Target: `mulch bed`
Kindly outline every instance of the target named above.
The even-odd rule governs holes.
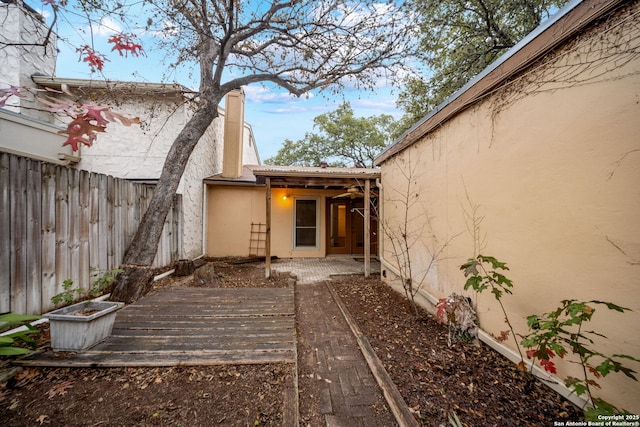
[[[475,344],[471,342],[458,342],[449,348],[447,342],[447,327],[437,322],[434,317],[423,311],[416,317],[410,304],[405,298],[376,279],[365,279],[359,276],[348,276],[335,279],[331,282],[363,333],[369,341],[416,418],[425,426],[449,425],[448,417],[455,413],[468,426],[552,426],[554,421],[583,420],[580,410],[538,381],[532,381],[529,375],[518,370],[515,365],[484,344]]]

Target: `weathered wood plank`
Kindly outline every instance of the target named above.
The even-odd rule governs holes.
[[[26,188],[26,245],[25,245],[27,264],[26,278],[27,290],[27,302],[26,313],[31,314],[41,314],[43,304],[42,297],[42,258],[41,254],[42,248],[41,244],[42,228],[42,213],[41,196],[42,192],[41,169],[41,162],[32,160],[27,163]]]
[[[106,181],[106,191],[103,195],[106,199],[106,238],[107,264],[105,269],[109,270],[117,268],[120,264],[122,260],[117,260],[115,254],[116,251],[115,246],[115,205],[114,207],[115,190],[114,177],[110,176],[107,176]]]
[[[292,328],[275,330],[256,330],[249,328],[238,330],[234,330],[214,331],[210,329],[164,329],[160,330],[130,329],[114,329],[110,337],[126,338],[135,337],[142,339],[154,339],[160,337],[174,339],[178,338],[182,341],[193,340],[210,340],[206,342],[226,343],[241,340],[244,342],[273,342],[277,341],[284,342],[291,342],[292,336]]]
[[[289,327],[293,327],[295,323],[294,319],[290,317],[255,317],[251,318],[231,317],[198,318],[194,317],[186,318],[165,317],[157,316],[149,318],[139,316],[121,317],[120,312],[114,325],[114,331],[118,329],[159,329],[163,330],[172,329],[192,329],[196,328],[217,330],[238,329],[250,329],[269,330]]]
[[[106,193],[107,191],[107,176],[103,175],[97,175],[98,185],[98,220],[97,227],[100,238],[100,244],[95,249],[99,253],[97,254],[98,262],[95,267],[96,269],[105,270],[109,269],[108,258],[108,247],[109,243],[108,234],[108,223],[107,216],[108,209]]]
[[[297,427],[300,425],[299,420],[299,405],[298,396],[299,390],[298,388],[297,365],[291,370],[291,374],[285,377],[286,385],[283,390],[284,400],[282,426],[284,427]]]
[[[62,291],[62,282],[67,279],[71,278],[70,265],[70,258],[68,242],[69,234],[69,223],[68,188],[68,169],[59,167],[56,171],[56,208],[55,217],[56,223],[55,227],[56,233],[56,274],[58,281],[54,295]]]
[[[11,309],[16,312],[21,313],[27,313],[27,253],[26,222],[27,212],[26,203],[27,159],[13,156],[10,160],[10,184],[11,191],[10,224],[9,228],[11,245],[10,250],[12,262],[11,275]]]
[[[54,305],[51,301],[52,297],[57,294],[56,257],[56,182],[55,173],[56,167],[51,164],[43,164],[42,171],[42,183],[41,187],[42,191],[41,201],[42,205],[42,233],[41,237],[42,277],[41,281],[42,287],[42,296],[43,312],[53,309]]]
[[[113,217],[114,223],[113,229],[114,237],[114,260],[117,265],[120,265],[122,261],[125,249],[124,244],[124,239],[123,202],[123,197],[126,197],[126,187],[122,181],[116,180],[114,183]]]
[[[218,354],[200,354],[196,353],[170,354],[136,354],[134,358],[129,354],[82,353],[65,358],[61,357],[55,359],[41,355],[35,355],[29,359],[21,359],[20,364],[24,366],[65,367],[88,367],[101,368],[124,367],[151,367],[174,366],[203,366],[237,364],[295,363],[295,355],[291,352],[268,352],[248,354],[244,353]]]
[[[5,153],[0,153],[0,312],[11,311],[11,241],[10,232],[11,217],[10,172],[10,155]]]
[[[79,171],[79,188],[78,204],[76,218],[78,222],[78,259],[79,273],[78,271],[79,280],[83,288],[89,288],[91,280],[90,245],[89,241],[90,227],[90,180],[89,173],[85,171]]]
[[[78,215],[80,202],[79,189],[79,174],[77,170],[73,169],[68,169],[68,181],[67,194],[69,214],[69,219],[68,228],[69,232],[68,237],[68,246],[70,270],[70,275],[66,277],[72,279],[76,287],[87,289],[88,284],[83,282],[80,276],[80,244],[79,231],[80,223]]]
[[[200,351],[204,353],[210,353],[215,354],[232,352],[281,351],[291,349],[292,343],[275,340],[270,341],[268,340],[252,342],[246,340],[241,342],[236,340],[226,341],[222,341],[214,340],[209,337],[195,338],[182,340],[169,337],[153,337],[142,339],[135,338],[135,351],[132,347],[132,337],[117,337],[111,336],[104,342],[92,348],[92,352],[126,352],[131,353],[150,352],[154,352],[158,353]]]
[[[90,251],[89,255],[90,265],[90,269],[94,270],[101,268],[100,255],[100,211],[100,179],[98,174],[92,173],[89,178],[89,241]]]

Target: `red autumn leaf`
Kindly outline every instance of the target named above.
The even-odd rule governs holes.
[[[87,62],[91,68],[92,72],[96,70],[101,71],[104,66],[104,62],[108,60],[105,55],[96,52],[91,48],[87,45],[77,48],[76,51],[80,53],[83,62]]]
[[[597,388],[601,388],[601,387],[597,382],[593,380],[588,379],[587,378],[586,383]]]
[[[72,387],[74,383],[74,381],[73,380],[69,380],[55,385],[47,392],[49,400],[57,396],[64,396],[66,393],[68,388]]]
[[[106,127],[108,123],[117,121],[126,126],[141,123],[138,117],[130,118],[112,111],[111,112],[108,106],[103,106],[88,104],[79,105],[74,99],[75,95],[66,88],[63,87],[61,91],[50,90],[60,94],[64,93],[70,97],[59,97],[55,98],[50,96],[38,97],[39,101],[48,106],[47,110],[56,113],[63,114],[71,118],[72,121],[67,125],[67,129],[57,133],[67,135],[67,139],[62,146],[70,145],[73,151],[78,151],[80,144],[91,146],[97,138],[97,132],[106,132]]]
[[[447,299],[445,298],[441,298],[436,305],[437,311],[437,320],[442,323],[445,323],[446,315],[446,311]]]
[[[554,363],[548,360],[542,359],[540,361],[541,366],[545,369],[545,371],[549,372],[553,374],[557,373],[557,371]]]
[[[87,146],[91,146],[96,138],[96,132],[105,132],[105,126],[97,126],[90,123],[90,119],[86,114],[75,118],[73,121],[69,123],[66,130],[57,132],[60,134],[65,134],[69,136],[62,146],[71,145],[73,152],[78,151],[80,142],[81,143]]]
[[[12,96],[16,96],[20,98],[24,98],[26,96],[25,95],[21,93],[22,88],[17,86],[10,86],[9,88],[1,89],[0,90],[0,107],[4,107],[6,103],[7,100]]]
[[[112,122],[119,121],[122,125],[126,126],[130,126],[133,124],[140,124],[141,122],[140,118],[136,117],[130,118],[123,115],[107,109],[103,113],[107,121]]]
[[[588,370],[597,378],[600,378],[601,376],[601,375],[593,366],[589,365],[587,365]]]
[[[128,56],[129,51],[133,56],[145,55],[142,46],[139,44],[132,41],[132,39],[136,37],[134,34],[119,33],[110,37],[108,42],[114,44],[112,51],[117,50],[121,56]]]
[[[108,122],[102,115],[103,112],[107,111],[109,107],[103,106],[95,106],[87,104],[82,104],[82,108],[86,109],[86,114],[84,115],[90,119],[88,120],[95,120],[98,126],[106,126]]]
[[[510,331],[508,330],[503,330],[505,331],[501,331],[499,336],[495,338],[500,342],[503,342],[507,340],[510,334]]]

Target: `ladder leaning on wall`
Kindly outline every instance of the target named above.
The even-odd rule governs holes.
[[[262,223],[253,223],[252,221],[251,226],[250,235],[250,239],[249,256],[252,257],[266,256],[266,224]]]

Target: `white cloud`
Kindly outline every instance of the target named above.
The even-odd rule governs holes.
[[[163,39],[169,39],[177,37],[180,33],[178,26],[174,23],[168,20],[164,20],[161,25],[162,30],[154,30],[149,32],[150,35]]]
[[[309,93],[305,94],[300,97],[297,97],[287,92],[257,85],[251,85],[243,87],[247,101],[257,104],[271,103],[278,104],[295,103],[301,100],[309,99],[313,97],[313,94]]]
[[[295,114],[318,113],[322,113],[328,111],[327,106],[323,106],[315,105],[317,106],[297,105],[293,105],[285,107],[268,109],[262,110],[265,112],[271,114]]]
[[[101,19],[98,25],[92,27],[93,34],[97,36],[103,36],[105,37],[122,32],[122,28],[120,24],[111,18],[107,16]]]

